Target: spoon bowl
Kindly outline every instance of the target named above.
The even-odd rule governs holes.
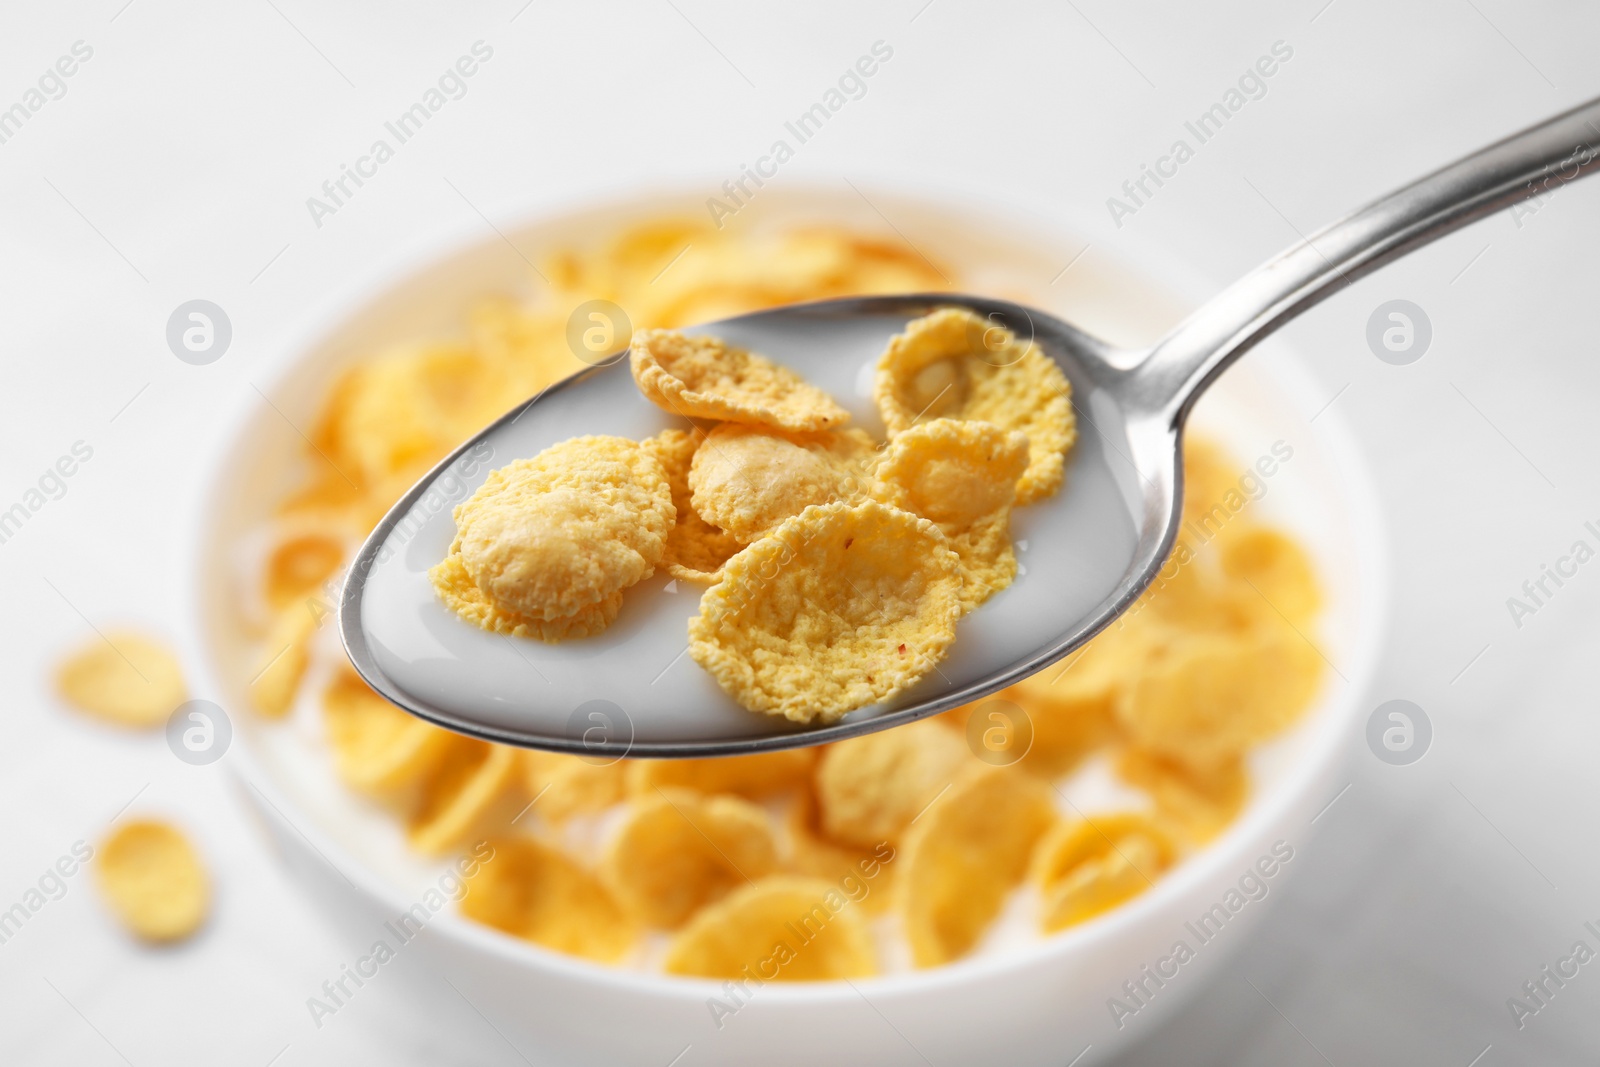
[[[835,740],[958,707],[1031,674],[1087,640],[1136,596],[1163,552],[1178,473],[1176,436],[1127,411],[1106,383],[1117,378],[1108,347],[1049,314],[1007,302],[947,294],[842,299],[784,307],[691,328],[771,357],[831,393],[852,412],[853,424],[883,434],[870,400],[871,372],[886,344],[908,321],[940,307],[961,306],[1038,343],[1069,377],[1081,435],[1069,457],[1067,490],[1012,514],[1021,567],[1013,585],[961,621],[952,654],[916,686],[895,700],[858,710],[831,726],[807,729],[741,709],[687,655],[686,620],[697,612],[699,587],[658,576],[629,591],[619,620],[597,637],[551,645],[492,634],[457,619],[435,596],[426,570],[445,556],[455,532],[450,508],[472,493],[491,469],[582,433],[611,433],[639,438],[689,421],[663,412],[637,393],[623,352],[571,377],[501,418],[445,459],[392,509],[362,549],[341,610],[341,627],[353,664],[384,697],[440,725],[497,741],[586,754],[594,758],[728,754]],[[1163,455],[1147,469],[1136,467],[1129,456],[1149,450]]]
[[[1180,516],[1182,428],[1196,400],[1226,367],[1283,324],[1361,276],[1451,231],[1549,186],[1585,176],[1600,163],[1600,107],[1595,101],[1485,148],[1311,235],[1225,290],[1147,350],[1115,349],[1047,313],[1010,303],[957,294],[854,298],[780,308],[692,328],[769,356],[840,399],[863,425],[880,430],[861,387],[890,337],[914,318],[940,307],[963,306],[1037,343],[1070,380],[1080,431],[1060,494],[1014,513],[1013,528],[1021,565],[1016,583],[961,620],[950,656],[909,691],[821,728],[803,728],[741,709],[688,656],[685,621],[697,611],[698,589],[657,577],[630,591],[619,619],[600,636],[553,646],[490,634],[457,620],[435,597],[426,570],[445,556],[455,532],[450,510],[482,483],[489,470],[574,436],[606,432],[640,439],[675,423],[635,390],[623,352],[546,390],[470,439],[410,490],[375,529],[352,562],[340,604],[340,632],[354,668],[385,698],[438,725],[499,742],[582,754],[591,760],[743,754],[840,740],[978,701],[1070,654],[1127,609],[1155,576],[1175,541]]]

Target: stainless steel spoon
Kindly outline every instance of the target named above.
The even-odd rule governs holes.
[[[1181,517],[1181,439],[1186,418],[1199,396],[1234,360],[1291,319],[1352,281],[1461,226],[1591,172],[1600,160],[1599,99],[1489,146],[1319,231],[1234,283],[1147,350],[1116,349],[1042,311],[1002,301],[947,293],[838,300],[785,307],[695,327],[773,357],[845,401],[870,426],[875,418],[858,387],[865,369],[908,320],[941,306],[966,306],[1036,340],[1070,378],[1081,431],[1062,494],[1014,514],[1014,535],[1030,543],[1025,577],[962,620],[950,659],[901,699],[853,712],[834,725],[807,730],[738,708],[687,655],[686,620],[697,611],[699,589],[657,577],[629,591],[622,616],[601,636],[554,645],[491,635],[455,618],[435,599],[425,571],[444,556],[454,532],[450,509],[480,484],[489,470],[579,434],[612,433],[639,439],[676,423],[636,393],[623,353],[547,389],[478,434],[416,484],[371,533],[350,567],[340,606],[340,631],[352,664],[377,691],[409,712],[447,728],[499,742],[582,754],[593,760],[738,754],[834,741],[924,717],[980,699],[1052,663],[1083,644],[1134,603],[1172,549]]]

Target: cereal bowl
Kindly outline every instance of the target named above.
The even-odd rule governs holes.
[[[456,883],[449,869],[414,857],[392,822],[340,785],[315,715],[300,707],[278,722],[250,714],[252,595],[244,576],[260,530],[293,483],[305,444],[301,436],[340,370],[377,348],[458,329],[467,305],[485,293],[520,290],[529,258],[636,220],[704,212],[704,196],[693,190],[538,212],[499,235],[430,241],[363,292],[339,301],[296,343],[284,345],[277,377],[240,413],[193,521],[191,616],[185,650],[200,691],[236,713],[231,766],[284,856],[359,942],[400,929],[413,973],[440,974],[524,1054],[562,1063],[814,1063],[820,1058],[891,1063],[989,1063],[1001,1047],[1009,1063],[1089,1064],[1111,1057],[1151,1031],[1241,944],[1294,870],[1315,816],[1337,794],[1337,777],[1376,658],[1384,615],[1385,565],[1379,525],[1358,453],[1333,411],[1308,421],[1324,399],[1274,339],[1223,378],[1197,409],[1195,427],[1230,448],[1248,475],[1257,456],[1275,456],[1274,475],[1249,482],[1253,505],[1307,546],[1328,594],[1317,647],[1333,666],[1316,704],[1293,728],[1251,754],[1253,797],[1227,830],[1125,905],[1053,936],[1035,934],[1015,908],[1003,913],[973,955],[946,966],[829,983],[760,983],[681,978],[590,963],[476,925],[435,900]],[[1071,220],[979,210],[974,198],[773,187],[741,209],[738,225],[756,227],[825,222],[903,242],[896,230],[915,234],[917,254],[960,266],[960,288],[1033,302],[1117,343],[1150,340],[1152,322],[1175,322],[1186,301],[1205,294],[1174,269],[1138,270],[1093,260],[1062,271],[1082,242],[1071,239]],[[336,637],[328,626],[316,635],[322,668],[337,659]],[[419,984],[419,997],[455,995],[438,982]],[[377,974],[383,965],[360,957],[351,966]],[[1093,780],[1076,797],[1093,804]],[[327,1015],[345,1005],[318,999]]]

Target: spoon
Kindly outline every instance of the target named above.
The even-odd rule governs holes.
[[[441,462],[395,505],[364,543],[348,572],[339,609],[339,629],[352,665],[375,690],[405,710],[441,726],[496,742],[581,754],[590,760],[743,754],[836,741],[928,716],[977,700],[1040,670],[1078,648],[1125,611],[1149,584],[1174,545],[1181,517],[1181,443],[1185,420],[1202,392],[1244,352],[1337,289],[1459,227],[1593,171],[1600,154],[1600,99],[1498,142],[1377,201],[1310,236],[1234,283],[1148,349],[1116,349],[1045,312],[1000,300],[946,293],[841,299],[778,308],[689,328],[769,356],[837,397],[862,424],[877,421],[862,385],[886,344],[909,320],[941,307],[962,306],[1036,341],[1070,379],[1080,430],[1062,492],[1013,514],[1013,529],[1028,574],[962,620],[948,658],[895,700],[854,711],[829,727],[805,728],[739,708],[688,655],[686,622],[697,613],[700,588],[659,575],[629,590],[618,621],[596,637],[550,645],[488,633],[457,618],[436,599],[426,571],[445,556],[455,532],[451,511],[496,468],[576,435],[613,434],[639,439],[684,422],[652,406],[634,387],[624,351],[552,386],[496,421]]]

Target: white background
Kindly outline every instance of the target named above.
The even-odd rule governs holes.
[[[1231,3],[807,3],[786,13],[715,1],[422,3],[73,1],[0,14],[0,107],[9,106],[78,39],[95,54],[0,152],[0,508],[11,505],[78,439],[95,455],[0,553],[0,644],[7,741],[0,752],[0,907],[10,905],[77,839],[97,840],[120,809],[175,814],[196,834],[217,874],[216,914],[202,937],[165,952],[135,947],[106,919],[85,872],[0,950],[0,1059],[7,1063],[522,1063],[487,1022],[424,974],[377,985],[320,1031],[309,1023],[304,998],[349,955],[330,924],[272,852],[221,768],[181,765],[159,738],[87,724],[52,698],[47,671],[62,651],[121,621],[177,631],[178,530],[228,410],[275,364],[291,326],[382,268],[415,237],[584,194],[735,175],[877,39],[895,56],[778,180],[935,183],[983,199],[1077,215],[1095,255],[1174,257],[1218,286],[1340,213],[1472,148],[1600,92],[1600,7],[1556,0],[1286,0]],[[1596,861],[1600,563],[1592,563],[1518,629],[1505,602],[1600,518],[1595,322],[1600,181],[1567,188],[1532,215],[1498,215],[1358,284],[1289,328],[1340,413],[1358,429],[1381,492],[1395,558],[1391,642],[1370,703],[1405,696],[1433,718],[1433,750],[1409,768],[1382,765],[1354,740],[1349,790],[1327,814],[1257,939],[1128,1062],[1204,1064],[1570,1064],[1600,1057],[1600,963],[1591,964],[1519,1033],[1504,1002],[1600,919],[1600,862]],[[343,210],[316,229],[303,202],[479,38],[495,57]],[[1115,228],[1103,204],[1279,39],[1295,57],[1150,203]],[[225,307],[236,331],[226,358],[202,369],[175,360],[162,336],[171,309],[199,295]],[[1368,314],[1395,296],[1423,306],[1435,329],[1431,351],[1407,368],[1380,364],[1363,340]]]

